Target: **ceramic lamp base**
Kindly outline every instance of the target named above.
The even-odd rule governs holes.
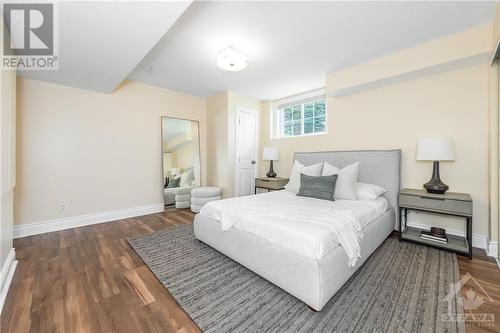
[[[439,194],[444,194],[449,188],[449,186],[442,182],[440,178],[439,169],[439,163],[438,161],[434,161],[433,170],[433,174],[431,180],[423,185],[423,186],[427,191],[428,193]]]
[[[271,160],[270,163],[270,168],[268,172],[266,174],[267,177],[270,178],[275,178],[277,175],[275,171],[274,173],[273,166],[273,160]]]

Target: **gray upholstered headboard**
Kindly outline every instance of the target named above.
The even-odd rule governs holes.
[[[295,153],[295,159],[306,166],[323,162],[327,162],[332,165],[341,168],[356,162],[360,161],[358,182],[376,184],[383,187],[388,191],[383,196],[387,199],[391,206],[396,209],[396,217],[399,218],[398,207],[398,196],[400,188],[400,170],[401,150],[369,150],[347,151],[313,152]]]

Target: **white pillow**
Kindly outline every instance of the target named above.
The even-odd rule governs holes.
[[[188,169],[188,171],[184,171],[180,176],[180,180],[179,187],[189,187],[193,181],[194,179],[194,170],[192,169]]]
[[[357,180],[358,176],[359,166],[359,161],[340,169],[325,162],[324,163],[322,176],[328,176],[338,174],[338,178],[335,187],[334,195],[334,199],[357,200],[356,187]]]
[[[376,199],[386,192],[386,189],[380,186],[374,184],[358,183],[356,184],[357,196],[359,200],[374,200]]]
[[[293,192],[298,193],[300,188],[300,177],[301,173],[311,176],[320,176],[323,165],[323,163],[321,163],[309,166],[306,167],[299,162],[295,160],[294,164],[291,171],[289,183],[285,187],[286,190]]]

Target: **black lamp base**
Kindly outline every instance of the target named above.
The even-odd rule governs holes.
[[[277,174],[276,173],[275,171],[274,173],[273,166],[273,160],[271,160],[270,163],[270,168],[268,172],[266,174],[267,177],[270,178],[275,178]]]
[[[449,186],[442,182],[440,178],[439,169],[439,163],[438,161],[434,161],[432,179],[428,182],[423,185],[423,186],[427,191],[428,193],[439,194],[445,194],[445,193],[449,188]]]

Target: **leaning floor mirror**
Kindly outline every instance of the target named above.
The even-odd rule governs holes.
[[[161,120],[162,122],[162,140],[163,184],[164,202],[165,206],[169,206],[177,208],[190,208],[191,190],[201,185],[200,156],[199,131],[199,125],[197,121],[181,119],[163,116]]]

